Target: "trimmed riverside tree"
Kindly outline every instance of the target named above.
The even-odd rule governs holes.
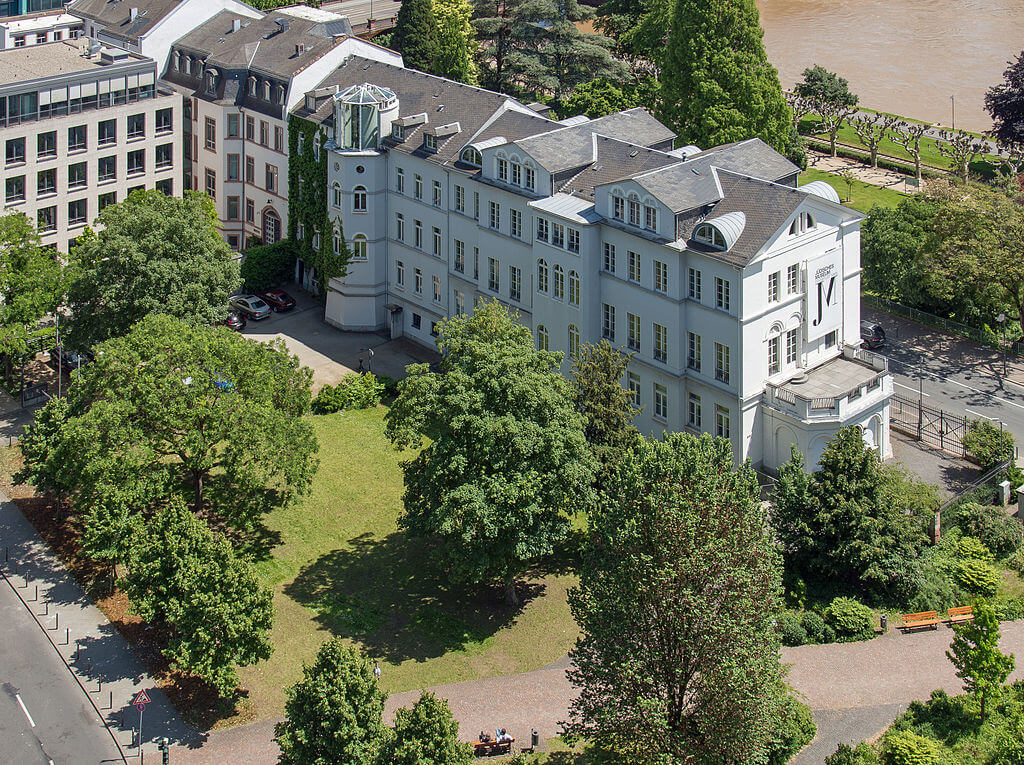
[[[386,762],[390,765],[469,765],[474,759],[472,746],[459,740],[459,725],[452,715],[447,701],[425,690],[412,707],[397,709],[395,713],[394,735]]]
[[[588,517],[592,538],[580,572],[580,585],[569,594],[570,607],[582,633],[570,654],[574,665],[568,676],[581,693],[570,707],[571,721],[565,729],[571,737],[592,740],[630,763],[726,762],[765,763],[779,725],[781,677],[778,636],[773,626],[781,595],[778,554],[760,509],[757,480],[750,466],[734,467],[730,445],[724,440],[673,432],[660,442],[641,440],[617,465],[609,490]]]
[[[757,137],[778,151],[786,153],[790,145],[790,111],[784,99],[776,70],[768,61],[763,44],[763,32],[754,0],[677,0],[661,75],[663,114],[678,133],[680,143],[707,147]]]
[[[812,67],[806,68],[803,73],[803,80],[795,86],[794,91],[797,96],[808,100],[820,118],[820,123],[829,137],[831,153],[834,158],[837,154],[836,140],[838,132],[847,118],[855,114],[858,97],[849,90],[848,80],[816,64]]]
[[[437,25],[431,0],[405,0],[401,3],[396,19],[396,23],[391,39],[391,47],[400,52],[406,67],[431,73],[438,53],[438,34]]]
[[[409,376],[400,383],[398,397],[386,416],[388,437],[399,447],[425,447],[415,458],[404,463],[404,513],[399,522],[412,536],[437,540],[439,554],[455,578],[474,583],[502,580],[509,605],[518,604],[515,581],[533,563],[550,552],[569,532],[569,514],[588,508],[595,465],[584,434],[584,419],[575,407],[572,385],[559,371],[563,354],[535,349],[530,331],[495,300],[482,302],[472,315],[452,317],[439,325],[438,347],[444,374],[431,373],[425,364],[408,366]]]
[[[955,637],[946,655],[957,670],[957,676],[963,680],[964,690],[979,699],[981,722],[985,722],[987,701],[999,694],[1003,683],[1015,667],[1015,656],[1003,654],[998,648],[1000,636],[999,623],[993,606],[984,600],[973,603],[973,621],[954,625]]]
[[[345,644],[340,638],[331,638],[322,644],[312,665],[303,665],[303,678],[286,690],[285,719],[275,725],[276,740],[281,750],[279,761],[282,765],[377,765],[389,739],[389,732],[382,719],[386,694],[380,689],[369,662],[354,648]]]

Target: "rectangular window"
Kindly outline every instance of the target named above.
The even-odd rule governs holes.
[[[57,153],[56,131],[47,131],[37,135],[37,158],[42,159],[55,157]]]
[[[729,383],[731,375],[731,352],[729,347],[716,341],[715,346],[715,375],[716,379],[724,383]]]
[[[798,329],[793,329],[786,332],[786,364],[791,365],[797,363],[798,357]]]
[[[421,315],[417,313],[412,313],[412,327],[417,330],[421,329],[422,320]]]
[[[654,417],[661,420],[667,420],[668,416],[668,400],[667,389],[662,385],[658,383],[653,383],[654,401]]]
[[[226,122],[226,138],[239,138],[240,134],[240,115],[236,113],[234,114],[228,114]]]
[[[245,177],[246,183],[255,184],[255,162],[254,158],[250,156],[246,156],[245,161]]]
[[[133,115],[129,115],[127,119],[127,139],[141,138],[145,136],[145,114],[137,114]]]
[[[837,343],[837,331],[831,331],[825,335],[825,347],[830,348],[834,347]]]
[[[97,212],[101,212],[104,208],[117,202],[117,196],[116,192],[109,192],[98,196]]]
[[[404,287],[405,281],[405,269],[403,261],[396,261],[396,275],[395,280],[398,287]]]
[[[454,270],[459,273],[465,273],[465,243],[461,240],[456,239],[454,242]]]
[[[418,294],[422,294],[423,288],[423,277],[422,270],[418,268],[414,268],[414,291]]]
[[[510,265],[509,272],[510,281],[509,292],[510,299],[517,301],[521,301],[521,295],[522,281],[520,268]]]
[[[719,277],[715,277],[716,299],[716,308],[727,311],[731,309],[730,289],[730,285],[728,281]]]
[[[688,270],[688,297],[693,300],[700,301],[702,292],[702,272],[696,269],[691,267]]]
[[[417,199],[422,199],[423,195],[423,181],[422,177],[418,174],[414,174],[414,197]]]
[[[638,253],[632,251],[628,251],[628,277],[630,281],[636,282],[640,282],[640,257]]]
[[[687,367],[699,372],[701,369],[701,360],[702,356],[701,347],[701,336],[695,333],[687,331]]]
[[[454,290],[453,295],[454,293],[455,315],[465,315],[465,297],[464,293],[458,290]]]
[[[418,249],[423,249],[423,226],[422,222],[418,220],[414,220],[414,246]]]
[[[437,180],[432,181],[432,201],[434,206],[440,207],[442,203],[442,190],[441,183]]]
[[[253,223],[255,219],[255,207],[254,200],[247,198],[245,202],[246,220],[248,222]]]
[[[498,158],[497,161],[497,176],[499,180],[507,182],[508,180],[508,163],[506,160]]]
[[[632,350],[637,351],[641,351],[641,321],[640,316],[632,313],[627,313],[628,336],[627,337],[627,347]]]
[[[614,244],[605,242],[603,245],[603,270],[610,273],[615,273],[615,268],[616,252]]]
[[[455,210],[461,213],[465,213],[465,188],[460,185],[455,185]]]
[[[207,150],[214,151],[216,150],[216,122],[214,118],[210,117],[205,117],[205,124],[204,145]]]
[[[87,185],[87,163],[83,162],[68,166],[68,188],[73,189],[83,187]]]
[[[259,141],[260,145],[265,146],[269,146],[269,125],[266,121],[262,120],[260,122],[260,137]]]
[[[570,252],[579,253],[580,249],[580,232],[577,230],[572,228],[568,228],[567,248]]]
[[[18,35],[14,37],[14,43],[13,47],[15,48],[26,47],[26,35]]]
[[[613,217],[618,220],[624,221],[625,217],[625,201],[623,197],[617,196],[613,196]]]
[[[666,327],[657,323],[653,323],[654,335],[654,358],[659,361],[667,362],[668,352],[668,335]]]
[[[511,183],[518,186],[522,185],[521,178],[521,174],[522,166],[516,162],[511,165]]]
[[[227,199],[227,219],[231,221],[236,221],[240,219],[240,198],[237,196],[229,196]]]
[[[730,438],[730,415],[728,409],[716,404],[715,408],[716,424],[716,436],[728,439]]]
[[[489,227],[496,230],[500,229],[500,205],[493,201],[489,201]]]
[[[116,119],[102,121],[98,123],[98,145],[102,146],[116,143],[117,124]]]
[[[25,137],[10,139],[6,141],[6,149],[5,156],[7,164],[13,164],[25,162]]]
[[[13,177],[7,178],[5,184],[5,202],[9,204],[15,202],[25,201],[25,175]]]
[[[236,154],[229,154],[227,157],[227,180],[232,181],[237,181],[240,177],[240,155]]]
[[[246,116],[245,123],[245,135],[247,141],[255,141],[255,119],[251,116]]]
[[[551,244],[556,247],[565,247],[565,228],[562,224],[556,223],[552,223],[552,231]]]
[[[603,317],[602,330],[602,337],[611,341],[615,341],[615,307],[608,304],[602,304],[602,313]]]
[[[781,368],[780,355],[781,336],[774,336],[768,340],[767,344],[768,348],[768,372],[769,376],[778,374]]]
[[[490,257],[488,259],[488,289],[494,292],[498,292],[500,288],[500,284],[499,263],[497,259]]]
[[[535,171],[531,168],[527,167],[525,170],[525,185],[527,189],[531,190],[535,190],[536,184],[536,176]]]
[[[639,227],[641,222],[640,214],[641,207],[640,202],[631,199],[628,204],[629,212],[629,221],[630,225]]]
[[[278,167],[268,164],[267,163],[265,170],[266,190],[273,193],[276,193],[278,186]]]
[[[437,148],[437,138],[436,134],[430,133],[426,133],[424,136],[424,145],[427,150],[431,152],[436,152]]]
[[[537,218],[537,233],[536,237],[538,240],[547,242],[549,239],[549,223],[547,219],[543,218]]]
[[[768,275],[768,302],[777,302],[780,298],[780,272],[774,272]]]
[[[40,233],[51,232],[55,231],[57,227],[57,209],[54,205],[49,207],[40,208],[37,213],[37,228]]]
[[[282,126],[275,126],[274,131],[274,151],[283,152],[284,144],[284,131]]]
[[[84,224],[87,220],[87,201],[83,199],[74,201],[68,203],[68,225],[71,226]]]
[[[639,408],[641,403],[640,390],[640,379],[638,375],[632,372],[627,372],[627,383],[628,389],[632,396],[632,402],[634,406]]]
[[[702,414],[701,399],[700,395],[693,393],[689,393],[688,398],[687,422],[689,426],[698,429],[702,428]]]
[[[657,228],[657,208],[650,206],[644,206],[645,218],[645,228],[654,232]]]
[[[654,287],[656,291],[667,292],[668,288],[668,264],[661,261],[653,260],[654,268]]]
[[[436,227],[432,227],[432,251],[433,255],[440,257],[442,253],[442,236],[440,228]]]
[[[405,174],[403,168],[396,168],[396,172],[395,189],[397,193],[404,194],[405,192]]]
[[[522,212],[518,210],[512,209],[510,211],[510,235],[516,238],[522,238]]]
[[[68,128],[68,149],[70,152],[84,150],[87,148],[87,126],[83,125]]]
[[[100,182],[116,179],[116,156],[99,158],[97,163],[98,167],[98,172],[97,177]]]
[[[473,252],[473,280],[479,280],[479,248],[474,245]]]
[[[479,193],[474,191],[473,196],[474,207],[473,216],[475,220],[479,220],[480,214]]]
[[[432,277],[433,299],[436,303],[441,303],[442,301],[441,279],[436,275]]]
[[[136,175],[145,172],[145,149],[141,149],[133,151],[127,153],[127,171],[128,175]]]
[[[798,292],[799,288],[799,264],[792,264],[787,269],[787,294],[793,294]]]
[[[402,213],[396,213],[396,221],[395,238],[399,241],[404,241],[405,225],[404,217]]]
[[[155,147],[155,167],[159,169],[172,166],[173,158],[173,144],[167,143]]]
[[[216,174],[214,170],[207,168],[205,171],[205,193],[212,198],[215,198],[216,194]]]

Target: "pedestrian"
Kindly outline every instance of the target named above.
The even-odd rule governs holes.
[[[360,357],[359,362],[358,373],[362,374],[364,371],[363,359],[361,358]]]
[[[376,679],[379,680],[381,676],[381,669],[379,665],[379,661],[375,659],[373,673]]]

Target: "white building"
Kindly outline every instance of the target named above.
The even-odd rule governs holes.
[[[74,39],[80,35],[83,25],[81,19],[63,12],[39,13],[32,15],[0,19],[0,50],[22,47]]]
[[[606,338],[634,354],[625,383],[643,408],[638,424],[643,432],[687,430],[729,437],[737,456],[772,470],[788,458],[791,442],[814,464],[839,425],[860,424],[867,441],[889,457],[888,414],[891,380],[882,361],[859,350],[859,214],[840,205],[834,190],[822,182],[796,188],[798,169],[757,139],[700,152],[695,147],[671,151],[673,133],[639,108],[591,121],[581,117],[555,123],[514,99],[369,59],[351,58],[307,97],[294,116],[323,125],[327,137],[328,212],[341,224],[354,257],[345,277],[331,280],[325,318],[342,329],[386,330],[432,347],[435,322],[470,309],[479,297],[495,297],[519,312],[541,346],[573,353],[580,344]]]
[[[64,251],[106,205],[122,201],[134,189],[157,189],[169,194],[180,193],[180,137],[181,97],[158,86],[154,61],[116,48],[91,51],[85,38],[0,50],[0,139],[4,145],[2,180],[4,213],[22,211],[36,223],[43,243]]]

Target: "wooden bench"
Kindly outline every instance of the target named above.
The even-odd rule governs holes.
[[[479,757],[486,757],[511,753],[512,746],[514,739],[510,737],[500,742],[495,740],[484,741],[478,740],[472,743],[474,750],[474,756]]]
[[[973,610],[972,606],[966,606],[962,607],[957,607],[948,609],[948,613],[946,621],[951,625],[963,622],[973,621]]]
[[[903,623],[901,628],[905,630],[910,630],[928,627],[936,630],[940,620],[936,611],[929,611],[917,613],[900,615]]]

